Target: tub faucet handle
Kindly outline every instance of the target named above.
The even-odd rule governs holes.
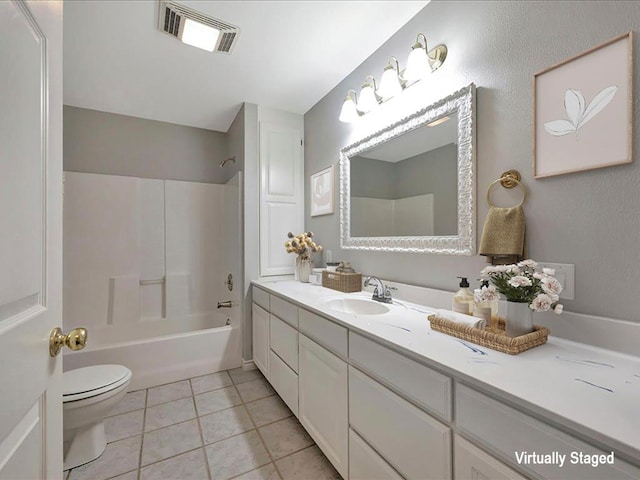
[[[232,308],[232,301],[228,300],[230,301],[217,302],[217,307],[218,309],[223,308]]]

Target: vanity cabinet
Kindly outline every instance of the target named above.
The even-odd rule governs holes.
[[[596,469],[589,464],[570,464],[571,452],[581,452],[586,455],[607,455],[612,452],[587,435],[575,436],[565,429],[520,405],[501,400],[490,389],[468,384],[468,380],[429,361],[406,355],[362,329],[351,328],[296,303],[254,287],[253,321],[254,325],[254,361],[342,477],[346,480],[414,480],[524,480],[529,477],[544,480],[572,480],[592,478],[631,480],[640,478],[640,468],[616,457],[613,465],[603,464]],[[515,452],[542,453],[558,452],[567,456],[564,466],[518,463]]]
[[[348,376],[347,363],[304,335],[299,334],[299,420],[343,478],[347,478],[348,454]]]

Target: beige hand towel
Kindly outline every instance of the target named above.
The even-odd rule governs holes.
[[[525,221],[524,212],[521,206],[506,208],[491,206],[486,218],[481,239],[479,254],[488,257],[487,262],[495,265],[515,263],[523,259],[525,254]]]

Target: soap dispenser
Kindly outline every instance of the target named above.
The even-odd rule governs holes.
[[[452,310],[456,312],[465,314],[470,315],[473,313],[474,297],[469,288],[469,284],[467,278],[463,277],[456,277],[461,279],[460,284],[459,283],[460,288],[454,295],[453,299]]]
[[[497,327],[498,321],[498,303],[497,294],[495,291],[491,291],[488,280],[481,280],[481,285],[479,289],[474,290],[474,299],[473,316],[484,319],[486,321],[486,325],[493,328]]]

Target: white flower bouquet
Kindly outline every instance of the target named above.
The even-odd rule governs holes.
[[[538,269],[538,265],[535,261],[528,259],[515,264],[485,267],[481,272],[482,276],[489,279],[493,286],[483,287],[475,292],[476,300],[494,301],[498,292],[504,295],[507,301],[519,303],[527,303],[534,312],[543,312],[553,309],[554,313],[561,314],[564,307],[558,303],[562,287],[561,283],[555,278],[555,270],[547,268]]]
[[[301,260],[309,260],[312,253],[318,252],[322,252],[323,248],[321,245],[317,244],[313,241],[313,232],[304,232],[295,236],[292,232],[288,232],[286,236],[290,239],[285,242],[285,248],[288,253],[296,253]]]

